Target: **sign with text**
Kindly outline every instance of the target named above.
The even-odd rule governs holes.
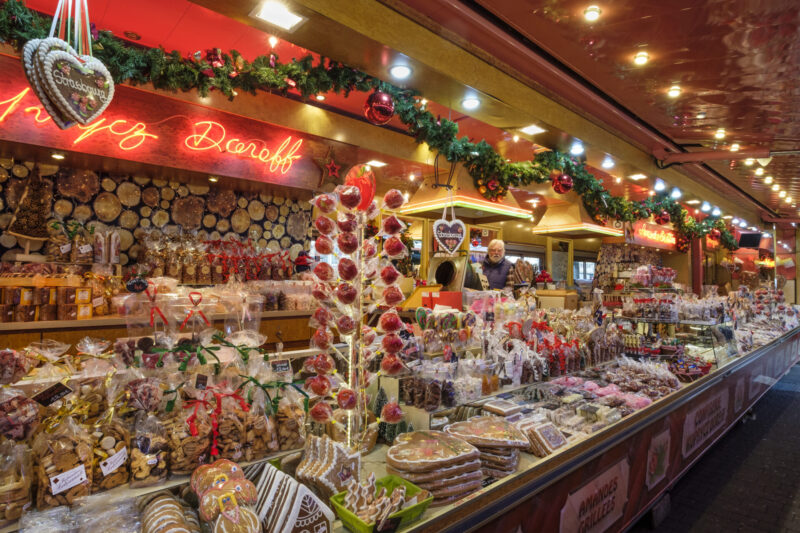
[[[632,224],[627,224],[625,228],[625,239],[627,243],[654,248],[676,251],[676,235],[675,231],[663,226],[642,221],[638,221]]]
[[[727,390],[721,390],[693,409],[689,410],[684,421],[683,431],[682,450],[683,457],[687,458],[709,440],[718,430],[724,426],[727,420],[729,394]]]
[[[603,472],[588,483],[571,493],[561,511],[560,533],[602,533],[622,517],[628,496],[629,465],[628,460],[624,459]]]

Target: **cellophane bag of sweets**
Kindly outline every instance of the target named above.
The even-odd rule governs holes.
[[[262,458],[280,450],[279,446],[276,420],[264,391],[254,386],[249,392],[250,408],[246,415],[245,432],[245,461],[251,461]]]
[[[18,441],[24,441],[31,437],[39,425],[41,418],[40,404],[26,396],[22,389],[8,388],[0,388],[0,434],[7,439]]]
[[[303,448],[305,444],[305,422],[306,414],[302,395],[296,391],[293,387],[287,386],[280,391],[282,396],[278,403],[276,418],[278,429],[278,439],[281,451]]]
[[[109,501],[108,495],[93,495],[80,501],[72,510],[72,519],[75,524],[77,533],[128,533],[142,531],[142,514],[136,504],[136,499],[130,499],[119,501]],[[176,533],[182,530],[176,529],[171,529]],[[164,528],[157,531],[168,531]]]
[[[108,390],[109,395],[106,409],[90,427],[94,441],[93,458],[93,478],[92,493],[110,489],[128,483],[130,473],[131,417],[124,418],[123,414],[129,410],[126,400],[127,395],[119,389],[119,381],[110,383]]]
[[[216,458],[222,458],[234,461],[243,461],[245,456],[246,438],[246,428],[249,406],[242,396],[240,389],[233,389],[226,381],[214,388],[213,393],[217,424],[219,433],[216,439]]]
[[[166,480],[168,471],[169,448],[164,427],[159,418],[152,414],[138,413],[136,421],[134,435],[131,445],[130,467],[131,471],[130,485],[132,488],[156,485],[162,483]]]
[[[174,474],[190,474],[199,466],[207,463],[210,457],[212,427],[209,413],[213,405],[208,399],[210,392],[203,390],[199,390],[192,386],[188,386],[181,389],[179,395],[179,400],[174,409],[164,421],[164,426],[168,440],[170,452],[170,471]]]
[[[31,505],[31,488],[33,481],[33,468],[30,448],[25,444],[19,444],[12,441],[4,441],[0,446],[0,497],[0,527],[3,527],[19,519],[23,512],[29,509]]]
[[[49,420],[44,429],[35,438],[32,444],[37,484],[37,508],[42,509],[64,505],[71,505],[76,499],[90,495],[93,478],[92,464],[93,442],[91,434],[80,426],[70,415],[58,421]]]

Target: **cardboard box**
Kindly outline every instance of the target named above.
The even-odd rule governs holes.
[[[458,310],[462,310],[462,293],[453,291],[434,291],[430,292],[422,292],[422,302],[423,306],[433,309],[437,305],[447,306]]]

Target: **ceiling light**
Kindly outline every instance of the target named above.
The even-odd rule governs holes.
[[[715,217],[719,217],[721,215],[721,211],[719,207],[715,206],[714,206],[712,210],[711,215]]]
[[[682,195],[680,189],[676,187],[677,188],[673,188],[670,194],[670,197],[675,200],[678,200]]]
[[[584,148],[581,142],[579,141],[574,141],[570,149],[570,153],[573,155],[579,155],[583,154],[584,150]]]
[[[618,176],[616,177],[615,178],[615,183],[619,184],[620,183],[622,182],[622,178]]]
[[[318,101],[323,101],[326,99],[325,95],[319,94],[315,96],[315,99]]]
[[[666,189],[666,185],[664,181],[658,178],[657,178],[654,185],[654,190],[658,192],[664,191]]]
[[[644,179],[646,179],[647,176],[643,174],[639,173],[629,176],[629,180],[630,179],[634,181],[638,181]]]
[[[763,234],[762,232],[762,237],[765,238],[771,238],[771,234],[770,234],[766,232],[764,232]]]
[[[615,164],[613,160],[610,156],[606,156],[602,162],[601,165],[603,169],[609,169],[614,168]]]
[[[788,196],[783,200],[787,203],[791,204],[793,200],[791,196]]]
[[[737,218],[733,218],[731,221],[731,222],[733,225],[737,225],[739,223],[739,219]]]
[[[731,215],[730,215],[726,215],[721,218],[728,220],[733,218],[732,217]]]
[[[409,192],[405,192],[404,194],[403,192],[403,196],[406,201],[408,201],[410,197],[410,193]]]
[[[706,116],[707,116],[705,112],[699,112],[698,114],[697,112],[696,118],[701,120],[706,118]]]
[[[468,97],[461,100],[462,107],[467,110],[472,110],[477,109],[480,105],[480,100],[476,97]]]
[[[700,200],[696,199],[691,199],[693,200],[688,200],[686,203],[689,205],[696,205],[700,203]]]
[[[667,94],[669,97],[673,98],[677,98],[681,93],[681,87],[677,85],[673,85],[668,89]]]
[[[649,55],[648,53],[644,51],[639,51],[641,52],[636,53],[633,59],[633,62],[637,65],[641,66],[646,64],[649,60]]]
[[[379,168],[383,167],[387,165],[387,163],[377,160],[371,160],[367,162],[366,161],[366,165],[369,165],[373,167]]]
[[[747,225],[746,221],[742,220],[743,221],[740,221],[739,225],[741,228],[745,228]]]
[[[519,135],[514,134],[512,138],[513,142],[515,142],[515,143],[519,141]]]
[[[58,160],[62,160],[66,158],[65,157],[63,154],[59,153],[52,153],[51,157],[54,159]]]
[[[410,173],[409,178],[410,181],[414,181],[415,179],[415,175],[414,173]]]
[[[592,22],[597,21],[601,15],[602,11],[599,6],[593,5],[589,5],[584,11],[584,17],[586,21]]]
[[[279,41],[277,37],[273,36],[270,36],[268,40],[269,44],[270,44],[271,48],[275,48],[277,45]]]
[[[754,163],[755,162],[753,158],[748,158],[744,160],[744,164],[747,166],[752,166]]]
[[[708,212],[712,209],[710,204],[706,201],[704,201],[701,206],[701,208],[700,208],[702,212]]]
[[[208,181],[214,183],[218,182],[219,178],[215,176],[209,176],[208,179]]]
[[[760,176],[764,174],[764,169],[759,167],[755,171],[755,175]]]
[[[786,191],[782,190],[779,193],[779,197],[782,198],[786,197]]]
[[[389,71],[392,77],[396,79],[401,80],[408,78],[412,74],[412,69],[408,66],[403,64],[399,64],[391,67]]]
[[[774,184],[771,189],[776,192],[780,190],[780,186],[778,184]]]
[[[261,8],[255,16],[269,23],[288,31],[292,31],[296,27],[305,20],[305,18],[290,11],[287,6],[280,2],[271,0],[264,3]]]
[[[653,190],[650,190],[649,192],[649,196],[653,196],[657,193]]]
[[[733,143],[730,147],[730,151],[734,152],[739,151],[740,147],[741,146],[737,143]]]
[[[714,137],[717,139],[722,139],[725,137],[726,133],[725,129],[724,128],[720,128],[715,132]]]
[[[773,178],[772,176],[768,176],[764,178],[764,182],[767,186],[768,185],[772,184],[773,180]]]
[[[533,124],[520,129],[520,131],[528,135],[536,135],[536,134],[545,132],[546,130],[534,124]]]

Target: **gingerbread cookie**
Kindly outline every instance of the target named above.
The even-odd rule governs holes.
[[[444,429],[447,433],[462,439],[476,446],[505,447],[528,448],[529,442],[525,436],[516,426],[502,418],[494,416],[477,416],[464,421],[448,425]]]
[[[464,473],[476,471],[480,469],[481,463],[479,459],[474,460],[424,473],[408,472],[397,470],[387,465],[386,469],[388,474],[397,475],[415,484],[430,482],[459,475]]]
[[[409,433],[403,433],[396,438],[396,443],[387,451],[386,458],[387,464],[396,470],[411,472],[428,472],[442,468],[471,461],[479,457],[479,453],[477,449],[466,441],[452,435],[438,431],[417,431]]]

